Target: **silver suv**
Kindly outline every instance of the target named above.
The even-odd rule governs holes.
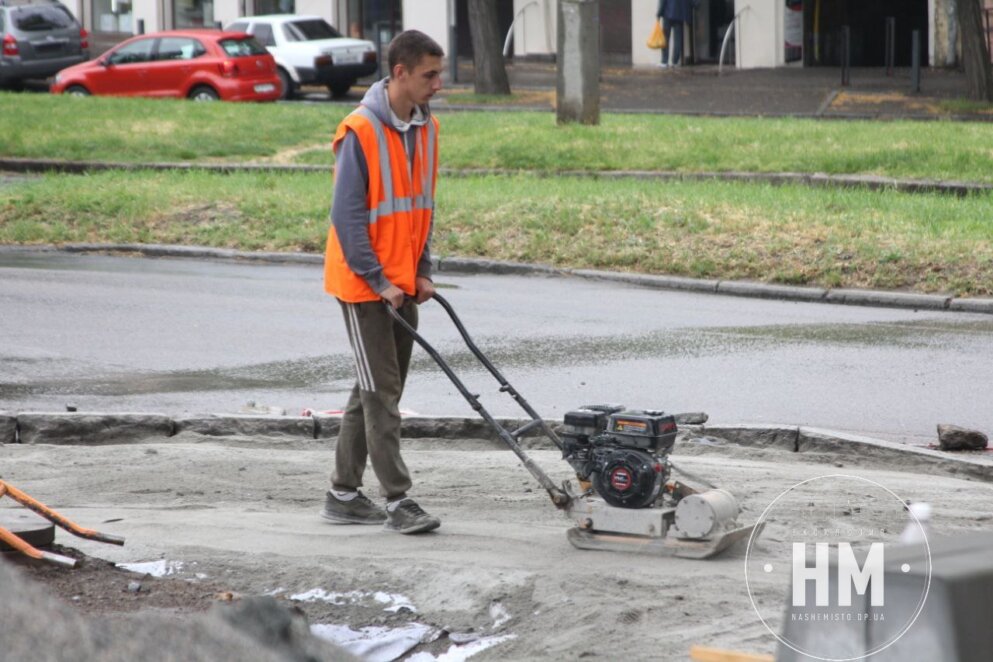
[[[24,79],[46,78],[69,66],[88,60],[88,35],[65,6],[56,0],[0,0],[0,85],[7,87],[19,87]]]

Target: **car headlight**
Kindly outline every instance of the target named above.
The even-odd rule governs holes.
[[[55,83],[57,84],[61,82],[61,74],[57,73],[55,76]]]

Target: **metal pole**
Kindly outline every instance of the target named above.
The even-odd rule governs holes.
[[[885,43],[886,77],[892,77],[895,64],[895,17],[887,17],[885,23]]]
[[[136,34],[141,35],[145,34],[145,23],[144,19],[138,19],[137,22]]]
[[[449,2],[449,51],[450,83],[458,83],[458,35],[457,12],[457,4],[454,0]]]
[[[846,25],[842,27],[842,76],[841,85],[846,86],[850,85],[850,27]]]
[[[915,94],[920,92],[920,31],[915,29],[912,33],[912,90]]]

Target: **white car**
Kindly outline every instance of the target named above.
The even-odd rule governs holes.
[[[274,56],[283,88],[283,99],[293,98],[300,85],[309,84],[326,85],[334,98],[343,96],[359,78],[375,73],[378,68],[376,48],[371,41],[343,37],[335,28],[319,16],[281,14],[244,17],[229,25],[225,30],[246,32],[254,36]]]

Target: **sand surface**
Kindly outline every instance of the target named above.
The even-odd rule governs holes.
[[[177,577],[225,586],[241,594],[272,594],[285,598],[316,589],[352,598],[307,603],[311,622],[352,626],[426,624],[464,633],[514,635],[472,659],[685,659],[693,643],[764,654],[775,652],[776,640],[757,615],[745,583],[745,544],[713,560],[701,561],[576,550],[565,540],[569,525],[511,453],[483,440],[417,440],[409,442],[404,455],[415,476],[414,497],[444,523],[434,535],[402,536],[373,527],[331,525],[319,518],[332,454],[331,443],[180,435],[164,443],[92,446],[0,445],[0,477],[84,525],[128,538],[123,549],[87,542],[59,532],[57,542],[71,544],[92,555],[118,562],[167,560]],[[989,484],[935,473],[920,458],[901,463],[864,460],[843,449],[831,454],[806,454],[680,441],[672,458],[677,465],[735,493],[743,505],[742,521],[755,520],[783,491],[805,479],[826,495],[856,502],[870,495],[856,480],[831,481],[818,477],[836,473],[873,481],[905,499],[933,503],[933,531],[945,535],[990,528],[993,517],[993,490]],[[774,574],[752,584],[752,594],[766,610],[785,601],[788,587]],[[572,475],[556,451],[538,450],[531,455],[558,482]],[[876,512],[883,539],[895,538],[905,522],[898,508]],[[782,540],[772,524],[755,552],[774,559],[782,556]],[[378,489],[370,469],[366,492],[376,496]],[[373,599],[374,592],[403,597],[392,602]],[[0,508],[15,505],[3,498]]]

